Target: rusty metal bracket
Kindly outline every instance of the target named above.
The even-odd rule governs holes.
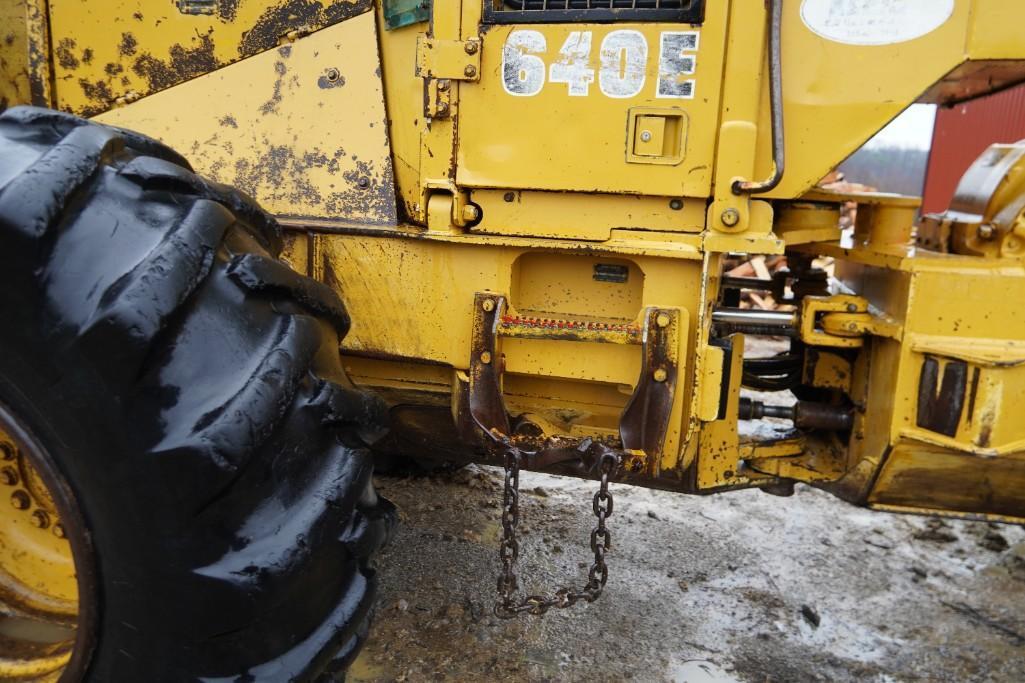
[[[443,40],[423,34],[418,36],[416,58],[416,75],[424,80],[424,115],[433,118],[446,118],[451,116],[452,102],[452,91],[456,82],[478,82],[480,78],[482,44],[480,38],[472,38],[465,40]]]
[[[680,326],[679,311],[668,309],[648,308],[645,313],[645,321],[642,341],[643,357],[641,373],[635,390],[621,418],[620,431],[624,448],[628,450],[640,450],[645,452],[651,466],[656,465],[662,455],[668,429],[677,379],[679,363],[678,355]]]
[[[494,439],[508,438],[510,434],[510,421],[502,396],[501,384],[502,360],[497,353],[497,342],[499,322],[506,307],[505,297],[485,292],[475,294],[475,312],[473,323],[469,372],[469,406],[471,415],[478,426]]]
[[[497,293],[479,292],[475,295],[468,388],[469,411],[473,421],[489,438],[491,447],[508,448],[513,442],[510,418],[502,396],[501,378],[504,367],[498,344],[499,337],[640,345],[643,355],[641,375],[636,388],[621,417],[619,448],[587,438],[578,439],[562,436],[532,439],[516,436],[516,448],[523,454],[527,468],[541,468],[574,461],[586,468],[600,461],[602,454],[611,450],[619,453],[625,463],[638,463],[646,459],[649,467],[656,467],[664,448],[675,394],[679,364],[678,352],[681,330],[681,312],[675,309],[652,307],[645,310],[641,324],[621,324],[584,320],[566,320],[510,315],[505,297]],[[628,472],[637,468],[623,467]]]
[[[800,323],[800,337],[803,342],[811,346],[842,348],[859,348],[864,345],[866,337],[875,336],[900,339],[903,326],[879,312],[871,311],[868,301],[861,297],[843,294],[825,297],[809,296],[801,300]]]
[[[480,80],[481,55],[481,39],[477,37],[466,40],[442,40],[420,33],[417,44],[416,76],[427,79],[445,79],[453,81],[471,81],[475,82]]]

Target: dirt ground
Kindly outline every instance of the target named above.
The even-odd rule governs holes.
[[[802,485],[793,498],[777,498],[755,491],[700,498],[616,485],[608,588],[598,603],[507,622],[492,615],[498,567],[500,470],[472,467],[450,474],[417,478],[379,478],[380,491],[399,506],[401,525],[380,561],[382,590],[375,628],[348,681],[677,681],[686,683],[837,681],[1025,681],[1025,530],[1015,527],[890,515],[855,508]],[[567,581],[582,585],[589,561],[592,483],[524,472],[521,576],[526,587],[535,592]]]

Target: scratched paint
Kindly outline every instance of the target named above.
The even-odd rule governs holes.
[[[242,59],[271,50],[286,43],[370,11],[373,0],[278,0],[268,3],[221,0],[214,4],[151,3],[144,0],[94,0],[88,3],[72,2],[52,3],[51,12],[54,77],[58,107],[89,117],[102,113],[121,101],[131,101],[167,89],[225,67]]]
[[[141,131],[160,138],[186,155],[200,172],[220,182],[235,185],[282,218],[319,220],[391,226],[397,222],[394,180],[372,14],[366,14],[177,86],[101,116],[101,120]],[[355,104],[349,92],[360,92],[359,102]],[[239,89],[238,83],[251,84]]]

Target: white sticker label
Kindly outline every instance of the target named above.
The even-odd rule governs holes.
[[[946,23],[953,14],[956,0],[802,0],[801,17],[806,26],[815,33],[831,41],[852,45],[869,46],[892,45],[916,39],[931,33]]]

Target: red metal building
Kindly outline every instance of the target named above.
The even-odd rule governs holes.
[[[1002,92],[952,107],[938,108],[931,153],[925,181],[923,213],[939,213],[947,209],[962,175],[987,147],[995,143],[1010,143],[1025,139],[1025,84]]]

